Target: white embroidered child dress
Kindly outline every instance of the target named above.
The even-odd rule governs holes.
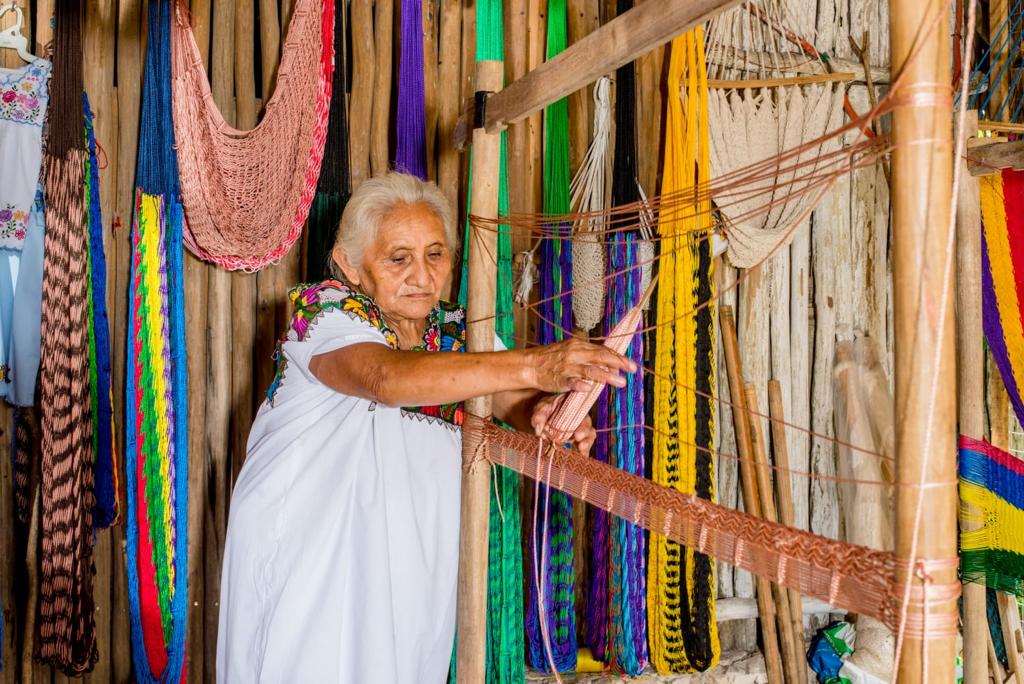
[[[42,158],[42,133],[48,98],[48,82],[51,66],[50,62],[44,59],[37,60],[15,69],[0,68],[0,247],[21,249],[28,231],[29,218],[35,198]]]
[[[36,372],[38,368],[44,221],[43,199],[40,191],[42,152],[42,135],[48,100],[48,82],[51,70],[51,62],[38,58],[22,67],[13,69],[0,68],[0,397],[18,405],[30,405],[33,401]]]

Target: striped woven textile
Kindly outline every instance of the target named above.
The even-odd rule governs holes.
[[[981,583],[998,590],[1024,596],[1024,461],[983,441],[961,436],[959,444],[959,467],[961,506],[961,535],[960,540],[961,580]]]
[[[1024,382],[1024,172],[1009,169],[980,178],[980,194],[983,223],[982,248],[982,275],[983,327],[987,343],[999,370],[1018,420],[1024,423],[1024,404],[1021,397],[1021,387]]]

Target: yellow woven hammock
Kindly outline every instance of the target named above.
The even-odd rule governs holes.
[[[662,239],[657,306],[658,326],[655,344],[654,421],[658,429],[654,434],[652,480],[681,492],[713,501],[714,493],[712,394],[714,390],[713,279],[710,232],[712,228],[710,200],[705,193],[695,201],[692,211],[662,213],[657,229]],[[714,609],[715,587],[715,564],[705,555],[661,535],[651,533],[648,570],[648,625],[651,662],[661,674],[709,669],[717,663],[720,650]],[[709,181],[708,102],[702,27],[697,28],[672,42],[668,79],[669,89],[662,196],[689,193]]]
[[[196,256],[231,270],[258,270],[280,259],[298,238],[312,202],[323,156],[333,70],[334,2],[297,0],[277,76],[277,84],[260,123],[248,132],[229,127],[214,102],[200,54],[189,25],[187,8],[179,0],[172,32],[173,115],[182,199],[187,217],[183,241]]]

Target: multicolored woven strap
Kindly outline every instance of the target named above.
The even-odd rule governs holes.
[[[984,584],[991,588],[1024,597],[1024,461],[986,442],[961,436],[959,442],[959,467],[961,507],[961,521],[960,552],[962,580]]]

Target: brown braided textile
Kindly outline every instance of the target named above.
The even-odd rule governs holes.
[[[26,525],[31,517],[31,507],[34,487],[38,485],[38,481],[33,482],[33,474],[38,479],[38,467],[40,441],[37,409],[33,407],[15,407],[14,412],[14,444],[13,467],[15,514],[18,522]]]
[[[36,656],[72,676],[89,671],[98,659],[92,587],[94,570],[92,554],[93,463],[89,375],[87,235],[87,201],[84,185],[87,161],[82,124],[82,0],[59,0],[56,7],[55,49],[50,103],[48,148],[45,159],[46,225],[43,287],[40,374],[42,493],[40,590],[37,621]]]
[[[907,567],[895,554],[852,545],[754,517],[666,487],[527,434],[506,429],[467,414],[462,437],[476,447],[482,457],[551,486],[667,538],[809,596],[827,601],[830,605],[878,619],[894,631],[899,631]],[[904,634],[919,637],[951,637],[957,633],[957,615],[933,613],[933,608],[960,595],[960,584],[936,585],[931,576],[939,568],[958,563],[955,557],[946,562],[916,563],[908,602]]]

